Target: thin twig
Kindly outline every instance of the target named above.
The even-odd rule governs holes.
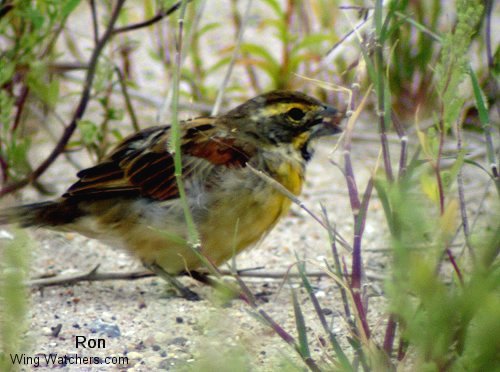
[[[133,129],[138,132],[140,129],[136,114],[131,101],[124,75],[118,66],[115,66],[115,71],[117,74],[123,96],[125,102],[126,108],[132,122]]]
[[[394,180],[387,137],[386,110],[391,110],[391,107],[385,107],[385,101],[384,80],[385,76],[381,70],[378,77],[377,92],[377,114],[379,117],[379,125],[380,137],[383,153],[384,167],[388,181],[393,182]],[[378,61],[374,64],[382,70],[383,68],[382,64],[383,59],[382,46],[376,48],[375,53],[375,60]]]
[[[86,70],[88,69],[88,65],[83,63],[77,62],[59,62],[55,63],[52,63],[47,66],[47,69],[49,73],[55,73],[62,74],[69,71],[82,70]],[[28,69],[28,67],[26,67],[26,72]]]
[[[186,38],[184,45],[185,50],[190,51],[194,50],[193,41],[195,40],[195,36],[199,30],[199,26],[202,20],[206,5],[208,0],[202,0],[197,3],[197,7],[195,15],[193,20],[190,25],[189,33]],[[189,57],[189,53],[184,53],[182,56],[182,63],[184,63],[185,59]],[[195,47],[199,48],[198,46]]]
[[[29,89],[28,85],[23,84],[19,96],[16,101],[17,108],[14,120],[14,122],[11,129],[12,132],[16,131],[20,123],[27,98],[29,94],[30,89]]]
[[[435,176],[436,176],[438,192],[440,212],[440,215],[443,215],[445,210],[445,200],[444,187],[442,178],[441,173],[441,163],[443,155],[443,150],[445,139],[445,128],[443,119],[444,111],[444,105],[445,104],[441,103],[441,117],[439,121],[439,136],[438,151],[436,160],[433,165]]]
[[[394,343],[395,335],[398,323],[396,322],[394,314],[390,314],[386,328],[383,345],[383,349],[387,355],[388,356],[390,357],[392,353]]]
[[[42,128],[43,128],[53,144],[57,144],[58,138],[50,127],[47,123],[49,116],[50,115],[54,116],[55,120],[64,128],[65,123],[64,119],[60,117],[55,110],[51,110],[45,113],[42,109],[35,105],[30,105],[29,109],[31,114],[35,116],[39,121]],[[63,155],[68,163],[74,167],[78,171],[82,169],[83,165],[77,160],[76,160],[71,151],[64,151]]]
[[[94,41],[95,45],[97,45],[99,41],[99,28],[97,12],[97,6],[96,8],[95,0],[90,0],[91,13],[92,17],[92,21],[93,31]]]
[[[368,16],[368,12],[366,12],[364,17],[362,21],[361,21],[352,29],[346,34],[328,50],[325,54],[325,59],[328,59],[327,60],[331,59],[332,53],[343,43],[349,38],[362,28],[362,27],[366,25],[368,20],[369,20]],[[345,9],[341,7],[340,7],[340,9]]]
[[[126,272],[98,272],[99,265],[88,272],[64,276],[58,276],[46,278],[32,279],[26,284],[31,287],[44,287],[75,284],[81,282],[88,281],[86,282],[117,280],[134,280],[144,278],[153,277],[157,275],[153,272],[144,270],[140,271]]]
[[[479,203],[477,203],[477,207],[474,218],[473,218],[470,230],[471,232],[475,230],[476,225],[479,220],[479,218],[485,205],[486,200],[489,193],[489,189],[492,184],[493,184],[494,180],[490,179],[488,183],[485,186],[484,191],[480,199]]]
[[[495,59],[493,55],[492,48],[491,29],[491,25],[493,8],[494,0],[485,0],[486,8],[486,17],[485,38],[486,52],[486,56],[488,63],[488,73],[493,89],[493,97],[497,97],[498,87],[498,80],[495,76],[494,70],[495,68]],[[500,117],[500,105],[498,102],[494,105],[496,106],[497,113]]]
[[[249,79],[251,87],[252,87],[255,94],[258,94],[262,90],[259,83],[256,71],[255,70],[255,66],[245,62],[244,67]],[[241,29],[242,25],[242,21],[241,17],[238,12],[237,7],[238,1],[236,0],[231,1],[232,11],[232,17],[235,29]],[[244,60],[248,59],[249,53],[243,50],[241,55]]]
[[[159,11],[155,16],[148,20],[130,25],[117,28],[113,30],[113,35],[138,29],[142,28],[147,27],[155,23],[160,21],[164,18],[170,15],[180,8],[182,1],[179,1],[173,5],[168,9]],[[189,3],[192,0],[188,0]]]
[[[400,137],[400,142],[401,146],[399,164],[398,177],[400,180],[405,176],[407,169],[407,165],[408,143],[408,136],[404,135]]]
[[[88,272],[74,274],[61,276],[44,277],[33,279],[26,283],[29,287],[43,287],[69,285],[84,282],[110,281],[113,280],[135,280],[147,278],[156,277],[156,274],[148,270],[144,270],[125,272],[98,272],[99,265],[98,265]],[[236,277],[242,277],[260,279],[282,280],[286,278],[299,278],[300,274],[295,272],[283,271],[242,270],[237,270]],[[306,277],[317,278],[331,278],[331,272],[319,271],[314,271],[306,272]],[[387,279],[384,275],[374,273],[370,273],[366,275],[368,279],[376,281],[383,281]],[[235,277],[235,274],[230,270],[220,270],[221,276]]]
[[[0,154],[0,183],[5,183],[8,179],[8,169],[9,167],[7,162]]]
[[[442,42],[442,37],[428,29],[428,28],[423,26],[412,18],[412,17],[399,11],[395,11],[394,14],[396,16],[413,26],[420,32],[425,35],[429,36],[431,39],[440,43]]]
[[[235,64],[239,54],[239,50],[242,42],[245,29],[249,19],[251,10],[252,0],[247,0],[247,3],[241,24],[241,27],[239,28],[237,37],[232,56],[225,75],[223,80],[219,88],[218,94],[211,113],[212,116],[216,116],[219,112],[222,101],[224,94],[226,88],[233,70]]]
[[[365,96],[357,109],[350,118],[346,127],[343,145],[344,147],[344,162],[345,166],[344,171],[345,176],[349,193],[350,204],[354,220],[354,229],[352,269],[352,279],[349,287],[358,313],[358,319],[360,320],[366,339],[370,338],[370,329],[367,322],[366,315],[366,310],[363,304],[361,296],[361,290],[363,271],[361,245],[366,218],[366,214],[373,187],[373,178],[370,178],[361,202],[359,197],[359,193],[352,164],[351,155],[351,144],[354,125],[362,109],[365,105],[368,94]]]
[[[463,170],[463,166],[460,166],[457,176],[458,193],[461,213],[462,220],[462,224],[464,235],[466,245],[468,249],[473,262],[475,262],[476,258],[475,252],[472,246],[470,236],[469,222],[468,218],[465,198],[464,191]],[[456,127],[457,143],[457,150],[458,154],[461,154],[463,150],[462,147],[462,127],[461,123],[457,123]]]
[[[365,6],[360,6],[342,5],[338,7],[340,8],[338,9],[347,10],[351,10],[364,11],[373,10],[374,8],[375,7]]]
[[[329,232],[329,238],[331,242],[331,246],[332,254],[334,259],[335,267],[335,271],[338,277],[341,278],[343,277],[342,269],[338,252],[337,246],[334,237],[330,232],[336,233],[335,227],[331,225],[326,209],[322,206],[323,215],[325,219],[325,223],[330,227]],[[340,284],[339,289],[341,296],[344,309],[344,313],[347,320],[351,318],[351,314],[346,288]]]

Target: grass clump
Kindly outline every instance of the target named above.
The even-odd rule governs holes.
[[[13,370],[13,365],[11,361],[13,355],[25,352],[27,323],[26,317],[29,310],[29,305],[27,289],[24,284],[28,281],[30,258],[31,253],[29,249],[30,245],[29,240],[26,234],[20,232],[9,242],[4,245],[5,238],[0,240],[0,318],[0,370],[5,371]]]

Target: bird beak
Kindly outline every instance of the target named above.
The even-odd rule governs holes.
[[[342,128],[340,126],[341,121],[345,116],[345,114],[340,112],[336,109],[330,106],[324,106],[324,110],[320,111],[317,115],[316,124],[313,129],[313,132],[311,133],[311,137],[331,136],[342,132]]]

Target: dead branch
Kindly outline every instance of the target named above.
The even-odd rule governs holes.
[[[40,288],[54,286],[72,285],[81,282],[109,281],[112,280],[135,280],[154,277],[157,275],[148,270],[125,272],[98,272],[99,264],[94,268],[88,272],[71,275],[59,276],[46,278],[41,278],[29,280],[26,284],[27,286]],[[299,273],[291,273],[287,271],[268,271],[242,270],[238,272],[238,277],[244,277],[266,279],[272,279],[281,280],[287,277],[299,277]],[[307,273],[307,277],[319,278],[328,277],[331,275],[326,271],[312,271]],[[385,280],[385,276],[378,274],[372,273],[367,275],[368,279],[380,281]],[[234,274],[229,270],[221,270],[221,274],[225,276],[233,276]]]

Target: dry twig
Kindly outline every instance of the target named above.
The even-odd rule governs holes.
[[[79,273],[72,275],[45,277],[33,279],[26,283],[27,286],[40,288],[54,286],[70,285],[82,282],[91,282],[117,280],[135,280],[154,277],[157,275],[149,270],[144,270],[124,272],[98,272],[99,265],[98,265],[88,272]],[[281,280],[285,278],[295,278],[301,275],[298,273],[291,273],[288,271],[260,271],[253,269],[251,270],[241,270],[237,272],[237,277],[244,277],[262,279],[270,279]],[[327,271],[312,271],[305,274],[309,277],[318,278],[326,278],[331,276]],[[383,275],[371,273],[366,276],[372,280],[382,281],[387,278]],[[230,270],[220,270],[222,276],[235,276]]]

